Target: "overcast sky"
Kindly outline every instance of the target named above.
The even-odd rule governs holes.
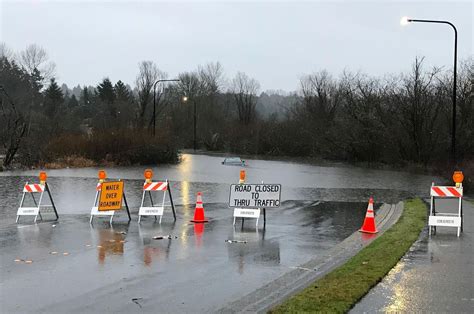
[[[72,87],[78,84],[96,85],[106,76],[114,82],[120,79],[133,86],[139,61],[152,60],[172,78],[181,72],[197,69],[197,65],[218,61],[223,65],[226,76],[231,77],[239,70],[260,81],[263,90],[271,89],[296,90],[301,75],[325,69],[337,76],[345,69],[376,75],[408,71],[416,56],[425,56],[427,64],[451,68],[453,60],[453,31],[449,26],[433,24],[411,24],[404,27],[400,26],[400,18],[405,15],[422,19],[444,19],[453,22],[458,28],[458,58],[463,59],[473,55],[473,2],[436,1],[324,1],[296,2],[290,1],[191,2],[133,1],[10,1],[0,0],[0,41],[15,51],[23,50],[28,44],[35,43],[45,48],[57,66],[56,73],[59,81]]]

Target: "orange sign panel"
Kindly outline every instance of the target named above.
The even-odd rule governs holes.
[[[122,207],[122,203],[124,183],[123,181],[117,181],[115,182],[103,182],[101,186],[101,190],[98,208],[99,211],[120,210]]]

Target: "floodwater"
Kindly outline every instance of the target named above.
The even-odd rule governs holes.
[[[0,282],[0,312],[88,312],[191,312],[195,313],[215,311],[265,285],[317,256],[322,255],[358,229],[364,219],[368,196],[374,196],[377,205],[383,202],[394,203],[412,195],[427,194],[433,178],[414,174],[339,166],[322,166],[276,161],[248,160],[247,183],[280,183],[282,187],[282,206],[277,209],[268,209],[266,225],[261,220],[256,228],[254,219],[238,220],[236,226],[232,225],[232,209],[228,208],[229,185],[238,182],[240,167],[220,165],[222,158],[200,155],[185,154],[181,164],[153,167],[156,179],[168,179],[176,206],[177,220],[173,220],[172,210],[166,209],[161,225],[148,216],[137,224],[137,210],[140,203],[144,167],[106,168],[109,178],[125,179],[126,197],[132,213],[132,221],[128,223],[123,211],[115,218],[112,226],[105,219],[97,218],[89,225],[89,213],[94,200],[97,168],[53,170],[48,171],[48,180],[60,218],[59,222],[48,221],[52,213],[44,213],[45,222],[33,224],[31,217],[22,217],[19,225],[14,222],[23,184],[27,181],[36,180],[37,171],[14,171],[0,173],[0,213],[2,217],[0,228],[1,257]],[[194,210],[195,196],[198,191],[202,192],[207,224],[190,224]],[[225,240],[244,241],[239,243],[229,243]],[[155,236],[165,236],[165,239],[155,240]]]
[[[164,165],[152,167],[155,181],[169,179],[174,203],[187,205],[195,203],[195,194],[202,191],[204,203],[228,203],[229,185],[238,182],[240,169],[246,169],[246,183],[278,183],[282,185],[282,200],[335,201],[366,201],[372,195],[376,202],[395,203],[402,199],[417,195],[427,196],[433,177],[402,172],[368,169],[349,166],[321,166],[281,161],[247,160],[248,166],[244,167],[221,165],[223,158],[204,155],[183,154],[181,163],[177,165]],[[83,168],[79,169],[48,170],[48,184],[53,193],[53,198],[61,214],[89,214],[94,199],[98,168]],[[0,172],[0,215],[2,215],[1,225],[14,222],[17,207],[20,201],[23,184],[27,181],[37,182],[38,170]],[[125,189],[128,202],[132,208],[138,208],[140,201],[144,167],[117,167],[106,169],[109,179],[125,179]]]

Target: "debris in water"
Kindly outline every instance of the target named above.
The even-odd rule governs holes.
[[[116,234],[120,234],[125,235],[128,233],[124,231],[119,231],[121,232],[116,232]]]
[[[21,262],[24,260],[20,259],[16,259],[13,261],[17,262]]]
[[[58,252],[57,251],[53,251],[49,253],[53,255],[58,254]]]
[[[247,243],[247,241],[243,240],[228,240],[230,239],[224,241],[227,243]]]
[[[24,262],[28,264],[30,264],[34,261],[30,260],[25,260]]]
[[[68,252],[64,252],[63,255],[66,256],[70,254]]]
[[[57,226],[55,225],[54,223],[52,226],[53,228]]]
[[[174,237],[170,235],[166,235],[164,236],[155,236],[151,239],[159,240],[166,239],[170,239],[174,238],[176,239],[179,237],[175,236]]]
[[[140,309],[142,306],[138,301],[144,299],[142,298],[132,298],[132,302],[133,302],[138,305],[139,305]]]

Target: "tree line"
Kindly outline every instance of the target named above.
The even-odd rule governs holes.
[[[2,165],[7,168],[15,159],[26,165],[36,165],[71,156],[86,158],[100,163],[107,162],[122,164],[177,162],[179,149],[192,147],[194,116],[197,124],[197,142],[200,149],[249,154],[281,156],[318,157],[336,160],[374,162],[393,164],[415,163],[426,165],[449,160],[451,125],[453,76],[449,69],[425,69],[423,57],[415,59],[410,72],[376,77],[360,73],[345,72],[336,77],[324,70],[301,76],[299,90],[291,93],[262,93],[258,81],[241,72],[228,80],[220,63],[210,63],[178,75],[179,82],[163,82],[156,84],[156,95],[153,88],[156,81],[171,78],[152,61],[144,61],[139,63],[133,87],[120,80],[113,83],[107,76],[95,86],[84,86],[71,90],[65,86],[61,89],[54,76],[54,65],[43,48],[32,44],[19,53],[12,52],[4,44],[0,46],[1,141],[4,156]],[[460,160],[473,161],[474,152],[473,57],[461,62],[458,72],[457,101],[457,151]]]

